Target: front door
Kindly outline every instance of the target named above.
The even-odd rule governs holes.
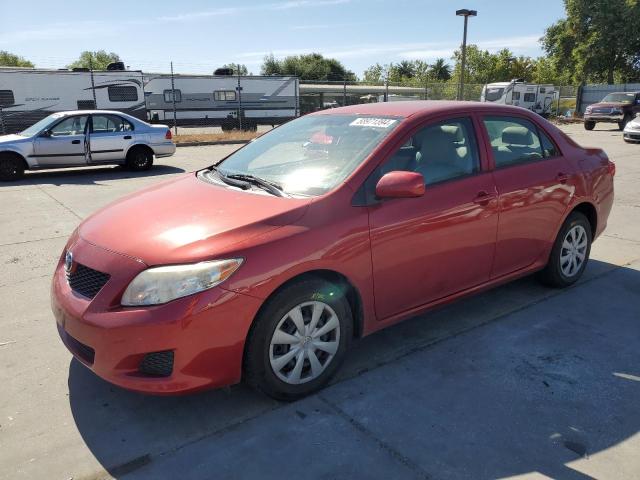
[[[54,168],[57,166],[62,166],[85,165],[87,161],[87,140],[86,135],[88,115],[76,115],[66,117],[50,128],[47,132],[36,138],[34,145],[34,155],[39,166],[50,166]]]
[[[425,177],[426,191],[423,197],[390,199],[370,206],[370,226],[376,314],[380,320],[483,283],[489,279],[494,253],[497,224],[497,197],[491,172],[482,172],[478,147],[472,119],[463,117],[430,124],[419,130],[373,174],[378,178],[389,171],[398,170],[417,171]]]
[[[514,116],[488,116],[483,119],[491,145],[495,164],[494,177],[499,196],[499,220],[495,260],[491,278],[496,278],[527,267],[534,263],[549,246],[554,239],[559,225],[568,207],[572,193],[570,165],[547,135],[526,119]]]
[[[90,139],[89,141],[91,154],[91,163],[110,163],[124,160],[126,151],[133,141],[134,127],[129,121],[118,115],[112,114],[91,114]]]

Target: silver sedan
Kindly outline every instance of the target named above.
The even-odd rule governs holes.
[[[21,178],[26,170],[113,164],[122,164],[135,171],[147,170],[152,167],[154,158],[174,155],[176,147],[172,140],[171,130],[166,125],[151,125],[127,114],[115,111],[97,110],[88,111],[71,111],[55,113],[50,115],[18,134],[0,136],[0,180],[8,181]]]

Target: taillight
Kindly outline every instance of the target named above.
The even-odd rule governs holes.
[[[613,176],[615,176],[616,170],[616,168],[615,163],[609,160],[608,163],[608,169],[609,173]]]
[[[172,135],[171,130],[167,130],[165,134],[165,139],[170,140],[172,139]]]

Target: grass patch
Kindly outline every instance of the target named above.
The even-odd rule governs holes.
[[[254,132],[232,131],[231,132],[217,133],[186,134],[173,135],[173,140],[176,144],[185,143],[201,143],[208,142],[231,141],[248,141],[259,136],[262,132]]]

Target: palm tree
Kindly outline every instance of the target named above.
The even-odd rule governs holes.
[[[448,81],[451,77],[451,65],[447,64],[444,58],[438,58],[431,66],[430,73],[433,78],[439,81]]]

